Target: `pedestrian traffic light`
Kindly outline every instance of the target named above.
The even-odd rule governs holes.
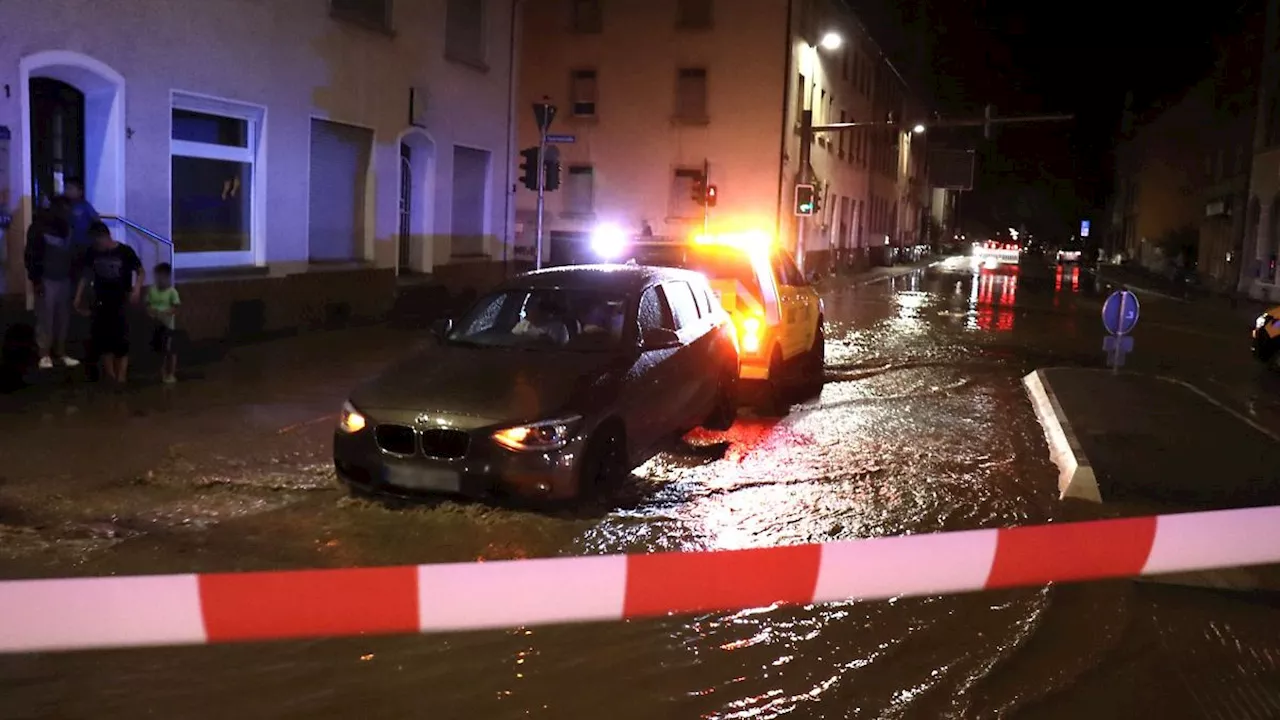
[[[532,147],[522,150],[520,153],[522,159],[519,168],[521,172],[519,179],[522,184],[528,189],[536,191],[538,188],[538,176],[537,172],[539,151],[539,147]]]
[[[706,205],[707,195],[707,189],[706,176],[701,174],[694,177],[691,190],[691,200],[701,206]]]
[[[555,191],[561,186],[561,173],[562,167],[559,160],[552,160],[550,159],[546,161],[544,169],[545,174],[544,187],[545,191]]]
[[[708,207],[715,207],[717,203],[718,195],[717,185],[711,184],[707,186],[705,196],[705,205]]]
[[[814,185],[810,184],[798,184],[795,188],[794,214],[798,216],[810,216],[814,214],[816,210],[816,201],[817,193]]]

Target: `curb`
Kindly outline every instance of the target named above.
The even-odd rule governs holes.
[[[1045,380],[1041,370],[1037,370],[1024,377],[1023,381],[1031,400],[1037,418],[1042,427],[1050,452],[1050,459],[1059,469],[1058,485],[1060,499],[1073,498],[1098,503],[1102,500],[1093,468],[1083,451],[1051,388]]]

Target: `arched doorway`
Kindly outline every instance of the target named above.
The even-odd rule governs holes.
[[[433,268],[433,250],[428,243],[432,236],[434,187],[435,143],[423,129],[412,128],[401,134],[399,144],[400,178],[398,199],[397,270],[400,275],[418,272],[430,272]]]
[[[23,58],[19,64],[23,141],[21,151],[26,201],[60,192],[62,180],[78,175],[84,182],[87,197],[102,214],[124,215],[125,207],[124,145],[125,141],[124,97],[125,83],[121,75],[104,63],[81,53],[59,50],[37,53]]]

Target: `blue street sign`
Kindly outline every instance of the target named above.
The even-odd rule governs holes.
[[[1080,238],[1085,238],[1089,237],[1090,229],[1090,220],[1081,220]]]
[[[1118,290],[1107,297],[1102,310],[1102,318],[1104,326],[1108,332],[1114,335],[1126,335],[1132,331],[1138,322],[1140,311],[1140,305],[1138,299],[1133,293],[1126,290]]]
[[[558,134],[550,134],[546,136],[547,143],[568,144],[572,144],[576,142],[576,135]]]

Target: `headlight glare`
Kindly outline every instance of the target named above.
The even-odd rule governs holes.
[[[508,449],[519,452],[537,452],[555,450],[565,447],[571,439],[581,416],[572,416],[501,429],[492,434],[494,441]]]
[[[345,433],[352,434],[359,432],[367,426],[367,418],[362,414],[349,402],[344,402],[339,420],[339,429]]]

